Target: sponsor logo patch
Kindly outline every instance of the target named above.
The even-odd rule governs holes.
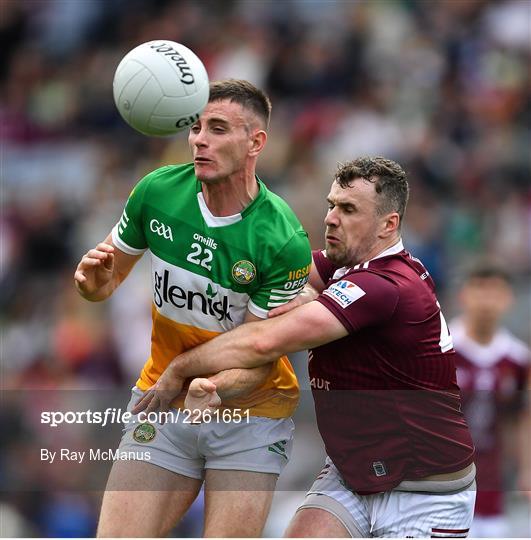
[[[253,263],[247,260],[241,260],[233,265],[232,272],[232,277],[237,283],[245,285],[251,283],[255,279],[256,275],[256,269]]]
[[[156,434],[156,428],[152,424],[148,423],[142,423],[136,427],[133,433],[133,437],[136,442],[141,443],[147,443],[154,439]]]
[[[342,280],[335,283],[325,290],[323,293],[331,298],[343,308],[347,307],[365,295],[367,293],[357,285],[347,280]]]

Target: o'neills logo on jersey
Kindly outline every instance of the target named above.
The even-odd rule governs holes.
[[[151,45],[151,48],[169,58],[173,61],[180,73],[180,81],[184,84],[188,85],[193,84],[195,80],[191,69],[184,57],[171,46],[164,43]]]
[[[170,272],[165,269],[162,275],[155,271],[154,276],[154,303],[160,309],[164,303],[168,303],[177,308],[190,310],[199,309],[203,314],[214,316],[219,322],[227,319],[232,322],[233,320],[230,314],[231,305],[227,296],[223,296],[220,300],[214,301],[214,299],[217,295],[217,292],[210,283],[204,293],[197,291],[188,291],[177,285],[169,284]]]

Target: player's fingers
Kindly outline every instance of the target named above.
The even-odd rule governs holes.
[[[208,403],[208,407],[215,409],[219,408],[221,404],[221,399],[217,393],[215,391]]]
[[[208,379],[204,378],[206,379],[200,379],[199,381],[199,385],[201,389],[205,392],[210,393],[215,392],[216,388],[216,386],[213,382]]]
[[[193,397],[197,397],[195,398],[201,397],[205,395],[205,391],[203,389],[202,384],[206,379],[200,378],[196,378],[191,381],[191,382],[188,389],[188,394]]]
[[[103,242],[98,244],[97,243],[96,249],[100,251],[103,251],[107,253],[114,253],[114,246],[111,245]]]
[[[102,264],[102,260],[98,258],[93,258],[85,256],[81,261],[78,266],[80,268],[85,268],[99,266]]]
[[[142,411],[146,409],[153,397],[154,392],[151,388],[138,399],[131,411],[133,414],[137,414]]]
[[[154,392],[153,396],[145,410],[146,415],[150,413],[150,412],[154,412],[158,410],[160,407],[160,400],[159,396],[155,393]]]
[[[104,261],[103,260],[104,266],[107,270],[111,270],[113,269],[114,261],[114,254],[111,253],[110,252]]]
[[[86,257],[90,258],[97,259],[104,261],[110,256],[114,254],[106,252],[104,252],[96,249],[92,249],[87,252],[83,258],[83,259]]]
[[[74,275],[74,280],[78,282],[80,284],[84,283],[87,281],[87,277],[84,274],[84,273],[78,270],[77,269]]]
[[[160,412],[168,412],[170,407],[170,401],[160,398],[159,407]],[[164,424],[165,422],[165,415],[159,415],[159,419],[158,419],[160,424]]]

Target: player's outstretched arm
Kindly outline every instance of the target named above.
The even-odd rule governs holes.
[[[248,394],[266,382],[272,369],[270,363],[258,367],[229,369],[218,372],[207,379],[203,378],[194,379],[190,385],[185,401],[185,407],[189,409],[206,410],[210,408],[206,387],[208,386],[218,399],[223,400],[231,399]],[[148,412],[159,409],[163,411],[169,410],[171,403],[179,394],[184,383],[184,377],[176,377],[174,373],[168,373],[168,367],[153,387],[147,390],[143,396],[138,400],[133,409],[134,415],[144,410]],[[262,320],[248,311],[244,323]]]
[[[109,297],[117,286],[124,280],[141,256],[135,256],[129,255],[116,248],[113,244],[110,233],[105,240],[86,253],[78,264],[74,276],[74,283],[81,296],[90,301],[100,301]]]
[[[347,335],[348,331],[338,319],[324,306],[318,302],[310,302],[283,315],[258,322],[252,322],[238,327],[176,357],[171,363],[158,381],[162,385],[169,383],[175,378],[191,377],[202,373],[217,372],[227,369],[257,367],[271,362],[285,354],[319,346],[341,338]]]

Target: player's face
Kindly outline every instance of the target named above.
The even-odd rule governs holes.
[[[464,286],[461,291],[461,300],[465,315],[480,324],[496,325],[509,308],[513,299],[512,290],[505,280],[499,277],[477,277],[469,280]]]
[[[325,220],[326,228],[325,244],[327,257],[337,266],[351,266],[368,260],[373,256],[378,243],[378,235],[381,220],[376,213],[377,204],[374,184],[362,179],[351,182],[351,187],[343,188],[334,181],[327,199],[329,207]]]
[[[194,161],[195,174],[200,181],[210,183],[216,183],[243,173],[248,162],[251,135],[252,131],[252,114],[245,110],[240,104],[225,100],[208,103],[198,121],[191,127],[189,135],[189,143]]]

